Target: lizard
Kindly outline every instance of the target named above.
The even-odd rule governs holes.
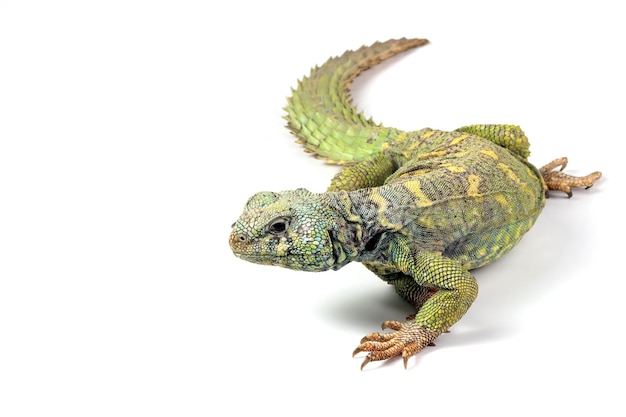
[[[406,370],[408,359],[433,342],[464,315],[478,295],[478,283],[470,271],[490,263],[510,251],[533,225],[542,211],[551,190],[563,191],[571,198],[574,187],[591,187],[601,176],[600,171],[578,177],[563,173],[568,159],[559,158],[538,169],[529,162],[529,141],[519,126],[500,124],[475,124],[448,131],[426,128],[408,132],[378,124],[356,109],[350,95],[350,84],[361,72],[398,53],[427,44],[429,40],[402,38],[371,44],[332,58],[301,79],[287,100],[286,113],[287,127],[309,153],[344,168],[332,180],[326,192],[314,193],[303,188],[279,192],[264,191],[255,194],[246,201],[243,212],[233,225],[229,238],[230,247],[237,257],[254,263],[279,266],[301,271],[337,270],[351,262],[359,262],[394,288],[417,311],[404,321],[388,320],[382,323],[382,332],[367,334],[352,354],[365,353],[361,369],[371,362],[401,356]]]

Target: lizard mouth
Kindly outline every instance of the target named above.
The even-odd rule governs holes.
[[[241,259],[255,263],[261,263],[265,264],[276,263],[271,261],[278,259],[282,259],[280,257],[270,255],[258,254],[253,254],[241,252],[233,252],[236,257]]]
[[[256,264],[278,266],[295,270],[314,271],[322,271],[332,269],[337,269],[346,264],[346,255],[340,242],[336,240],[331,231],[327,231],[321,250],[315,253],[301,253],[294,251],[292,247],[288,247],[281,250],[273,250],[264,252],[252,250],[248,251],[247,248],[237,247],[231,247],[233,254],[238,258]]]

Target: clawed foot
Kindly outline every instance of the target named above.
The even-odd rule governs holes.
[[[362,370],[369,362],[383,360],[401,355],[403,359],[406,370],[408,359],[425,347],[432,344],[434,340],[440,333],[410,321],[405,322],[391,321],[385,321],[382,325],[382,330],[391,329],[395,331],[391,333],[372,333],[366,336],[362,339],[360,344],[353,353],[353,356],[361,352],[369,352],[361,365]]]
[[[539,170],[542,175],[547,188],[546,193],[546,198],[549,190],[557,190],[565,192],[570,197],[572,196],[571,187],[582,187],[589,188],[603,175],[597,171],[582,177],[573,176],[562,172],[567,165],[567,158],[563,157],[554,160],[540,168]],[[557,171],[553,170],[558,167],[561,168]]]

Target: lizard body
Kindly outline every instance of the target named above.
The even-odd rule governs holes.
[[[462,317],[477,296],[478,286],[470,270],[490,263],[512,249],[532,226],[544,207],[548,190],[561,190],[571,196],[571,187],[590,187],[601,175],[598,171],[583,177],[574,177],[553,169],[568,163],[563,157],[539,169],[528,162],[529,146],[527,138],[519,127],[510,125],[472,125],[449,132],[429,129],[407,132],[377,124],[366,118],[352,106],[348,90],[353,78],[369,67],[404,50],[426,44],[424,39],[399,39],[364,47],[330,60],[299,82],[286,106],[288,126],[307,150],[331,163],[347,165],[332,181],[326,193],[314,193],[301,189],[278,193],[261,191],[250,198],[231,232],[230,245],[236,256],[248,261],[306,271],[336,270],[353,261],[361,262],[383,280],[394,286],[396,292],[416,308],[416,314],[405,322],[385,321],[382,327],[393,329],[392,333],[372,333],[364,338],[354,353],[368,352],[362,367],[371,361],[382,360],[401,355],[406,366],[408,358],[429,344]]]

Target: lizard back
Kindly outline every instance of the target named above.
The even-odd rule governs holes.
[[[533,225],[545,204],[543,185],[539,171],[522,157],[484,138],[462,132],[445,132],[428,128],[409,134],[405,141],[391,143],[384,147],[383,156],[394,160],[397,169],[379,186],[352,191],[351,195],[357,211],[364,215],[361,222],[374,228],[369,234],[399,233],[407,237],[417,250],[440,252],[451,258],[456,259],[469,269],[484,265],[498,258],[512,248]]]

